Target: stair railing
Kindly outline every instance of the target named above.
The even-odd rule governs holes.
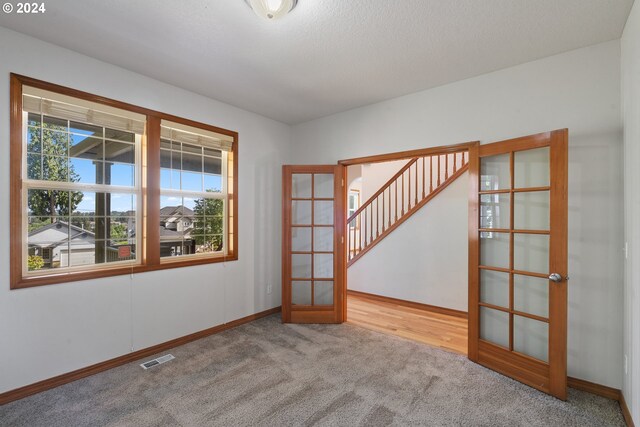
[[[399,171],[382,186],[347,219],[347,230],[348,266],[354,262],[420,208],[468,169],[468,149],[463,147],[460,151],[435,153],[413,158],[404,165]]]

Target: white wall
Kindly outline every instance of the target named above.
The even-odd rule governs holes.
[[[352,165],[347,167],[347,179],[348,189],[351,191],[357,191],[362,193],[362,180],[360,179],[362,176],[362,165],[356,164],[358,165]],[[362,194],[359,195],[362,196]]]
[[[623,392],[628,406],[636,423],[640,422],[640,312],[639,308],[640,274],[640,172],[638,165],[640,161],[640,4],[635,2],[625,27],[621,43],[622,58],[621,63],[623,119],[624,129],[625,179],[625,240],[628,244],[628,256],[625,263],[624,352],[628,359],[627,371],[624,375]]]
[[[280,222],[281,165],[289,161],[290,127],[263,117],[159,82],[128,71],[5,29],[0,28],[0,139],[0,217],[7,219],[9,214],[9,73],[14,72],[191,119],[239,131],[239,261],[96,280],[9,291],[9,237],[6,225],[1,232],[5,244],[0,245],[0,392],[2,392],[83,367],[280,305]],[[266,292],[266,284],[274,285],[272,295]]]
[[[485,143],[566,127],[570,131],[569,174],[569,344],[568,367],[571,376],[618,388],[622,385],[622,273],[622,147],[620,97],[620,41],[613,41],[547,58],[451,84],[293,126],[293,162],[298,163],[333,163],[341,159],[478,140]],[[445,241],[445,231],[467,226],[457,212],[446,218],[426,218],[418,225],[433,230],[432,240],[408,239],[402,262],[385,264],[396,272],[423,262],[433,241]],[[449,300],[455,309],[461,291],[454,287],[450,296],[415,290],[416,277],[403,276],[373,290],[384,295],[401,298],[411,292],[423,303]],[[448,283],[449,276],[444,271],[427,273],[418,279],[434,283]],[[349,287],[367,290],[367,283],[355,284],[354,272],[349,271]],[[466,240],[449,251],[453,254],[466,253]],[[466,197],[466,189],[458,185],[448,190],[459,192],[458,197]],[[404,223],[395,233],[417,222]],[[374,248],[369,255],[383,247],[383,243]],[[353,266],[367,262],[365,256]]]
[[[362,164],[362,187],[361,202],[364,203],[403,167],[407,164],[408,160],[402,160],[398,161],[394,161],[368,164]]]

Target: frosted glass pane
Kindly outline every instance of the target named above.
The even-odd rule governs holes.
[[[549,186],[550,180],[549,146],[535,149],[515,152],[514,157],[514,184],[515,188],[524,188],[545,186]]]
[[[334,198],[334,174],[315,174],[314,179],[314,198]]]
[[[480,190],[482,191],[504,189],[510,189],[510,159],[509,154],[502,154],[500,155],[482,157],[480,160]]]
[[[485,194],[480,196],[480,228],[491,228],[510,229],[510,194]]]
[[[509,268],[509,233],[484,232],[480,232],[480,264],[482,265],[496,267]]]
[[[292,198],[311,198],[311,174],[292,174]]]
[[[549,235],[522,234],[518,233],[514,235],[514,269],[524,271],[549,274]]]
[[[486,341],[509,348],[509,315],[508,313],[484,307],[480,307],[480,338]]]
[[[297,225],[311,225],[311,201],[297,201],[293,200],[292,203],[292,224]]]
[[[498,272],[487,270],[480,270],[480,286],[481,294],[480,298],[482,302],[507,308],[509,307],[509,273]]]
[[[291,236],[292,240],[291,249],[293,251],[304,251],[311,252],[311,227],[291,227]]]
[[[333,227],[314,227],[314,251],[324,251],[333,252]]]
[[[515,229],[538,230],[550,230],[550,196],[549,191],[537,191],[535,192],[523,192],[514,194],[514,217],[515,221],[514,226]]]
[[[333,201],[314,201],[314,223],[321,225],[333,225]]]
[[[292,281],[292,305],[311,305],[311,281]]]
[[[549,299],[549,279],[518,275],[514,275],[514,310],[544,317],[548,317]]]
[[[333,305],[333,281],[314,281],[314,305]]]
[[[294,278],[311,278],[311,255],[301,254],[292,254],[291,257],[292,272],[291,275]]]
[[[543,322],[515,315],[514,316],[514,350],[516,351],[543,361],[548,363],[548,324]]]
[[[314,254],[314,278],[333,278],[333,254]]]

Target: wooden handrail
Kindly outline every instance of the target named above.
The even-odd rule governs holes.
[[[462,161],[464,165],[464,153],[467,152],[470,143],[464,143],[451,146],[434,147],[421,150],[414,150],[410,153],[424,153],[426,154],[413,158],[391,178],[384,184],[380,188],[376,193],[369,198],[366,202],[361,204],[360,208],[353,213],[347,220],[348,224],[375,199],[397,180],[406,170],[421,158],[430,157],[441,155],[463,153]],[[351,162],[357,159],[340,161],[341,164],[356,164]]]
[[[380,155],[368,156],[342,160],[337,163],[346,166],[357,164],[375,163],[399,160],[403,160],[408,158],[423,157],[439,154],[449,154],[461,152],[467,152],[469,148],[478,144],[477,140],[453,145],[432,147]]]
[[[390,179],[386,183],[381,186],[379,190],[364,203],[347,219],[347,223],[351,222],[353,219],[371,203],[397,179],[415,162],[419,159],[417,158],[412,159],[404,166]]]

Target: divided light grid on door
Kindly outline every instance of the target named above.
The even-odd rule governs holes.
[[[472,185],[470,203],[469,355],[470,359],[562,399],[566,398],[567,226],[567,130],[560,130],[481,146],[471,152],[470,172]]]
[[[319,166],[283,166],[283,318],[284,322],[305,323],[341,323],[344,317],[344,266],[346,262],[344,254],[344,166],[321,165]]]
[[[468,146],[454,151],[437,151],[426,155],[414,157],[389,180],[352,215],[347,220],[347,227],[348,267],[352,264],[409,217],[460,176],[468,169]]]

